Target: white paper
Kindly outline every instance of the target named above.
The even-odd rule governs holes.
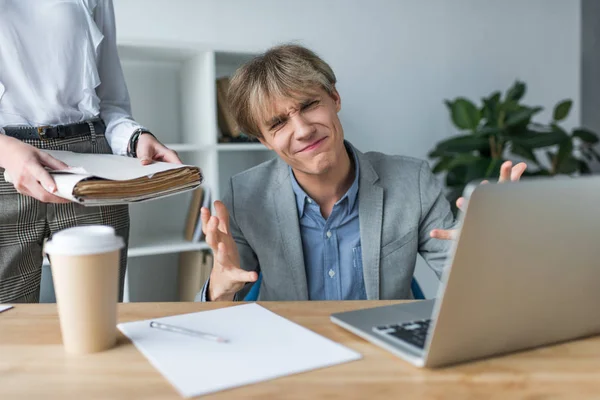
[[[0,313],[2,312],[10,309],[14,307],[11,305],[0,305]]]
[[[196,396],[288,375],[360,359],[360,354],[277,315],[255,303],[214,310],[155,319],[161,322],[218,335],[228,339],[229,343],[219,343],[191,336],[150,328],[149,320],[118,324],[119,328],[178,391],[184,397]]]
[[[61,174],[53,176],[54,181],[56,185],[57,190],[54,194],[60,197],[62,197],[75,202],[80,202],[80,200],[74,197],[72,192],[76,184],[82,180],[86,179],[90,177],[90,175],[74,174],[68,174],[64,173],[66,174]]]
[[[70,172],[112,180],[127,180],[139,178],[145,176],[150,176],[156,173],[173,169],[181,168],[183,165],[161,162],[154,162],[148,165],[142,165],[139,159],[109,154],[92,154],[76,153],[68,151],[48,150],[43,150],[53,157],[62,161],[72,169],[62,171],[64,172]]]

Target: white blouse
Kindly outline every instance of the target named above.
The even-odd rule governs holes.
[[[115,21],[112,0],[0,0],[0,127],[18,125],[34,126],[68,124],[100,116],[107,125],[106,136],[114,154],[126,154],[128,140],[135,129],[142,127],[132,120],[129,97],[117,52]]]

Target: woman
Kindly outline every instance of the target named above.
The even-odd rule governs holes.
[[[147,163],[153,160],[180,163],[176,153],[168,149],[143,127],[135,122],[131,116],[129,98],[117,52],[113,0],[0,0],[0,303],[39,302],[43,242],[55,232],[75,225],[102,224],[113,226],[127,242],[129,227],[128,206],[84,207],[55,196],[54,182],[45,168],[62,169],[68,167],[40,149],[65,150],[86,153],[111,153],[136,157]],[[123,290],[127,249],[121,257],[121,299]],[[11,176],[14,186],[4,180],[4,170]]]

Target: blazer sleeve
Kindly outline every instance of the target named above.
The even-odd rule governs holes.
[[[421,210],[421,214],[419,224],[419,252],[438,277],[440,278],[447,261],[450,255],[452,244],[452,240],[442,240],[429,237],[432,229],[452,229],[456,227],[456,221],[448,201],[444,195],[442,187],[433,174],[427,162],[423,161],[420,168],[419,175],[419,187]]]
[[[236,216],[236,206],[234,190],[233,179],[229,179],[229,184],[222,197],[222,201],[226,206],[230,216],[230,229],[238,250],[240,257],[241,268],[247,271],[255,271],[260,274],[260,267],[257,256],[245,237],[243,232],[238,223]],[[234,298],[235,301],[242,301],[249,291],[254,283],[247,283],[241,290],[237,292]]]

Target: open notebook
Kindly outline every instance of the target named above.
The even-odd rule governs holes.
[[[158,318],[153,321],[206,332],[228,339],[228,343],[219,343],[188,335],[151,328],[150,320],[122,323],[117,326],[177,390],[184,397],[196,396],[266,380],[360,359],[360,354],[290,321],[254,303],[208,311]]]
[[[66,151],[44,150],[45,152],[69,165],[70,169],[58,171],[50,171],[57,185],[57,195],[81,204],[89,206],[124,204],[149,200],[174,194],[193,189],[199,186],[203,178],[199,167],[160,162],[156,162],[144,167],[138,159],[114,155],[102,154],[85,154]],[[10,182],[10,177],[5,172],[5,179]]]

